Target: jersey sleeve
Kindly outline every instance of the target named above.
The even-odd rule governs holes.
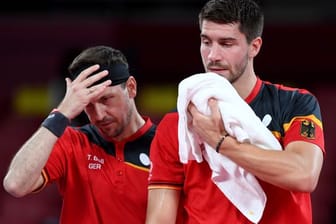
[[[152,142],[150,151],[151,167],[149,177],[149,189],[160,188],[181,189],[184,179],[183,164],[179,161],[177,132],[178,130],[177,126],[178,124],[178,117],[177,113],[169,113],[163,117],[157,128],[156,133]]]
[[[291,107],[292,111],[287,113],[286,123],[284,125],[285,136],[283,141],[285,146],[293,141],[304,141],[309,142],[315,144],[321,148],[325,154],[324,143],[324,138],[322,120],[320,108],[317,100],[315,96],[310,93],[306,91],[298,92],[292,100],[294,101],[294,105]]]

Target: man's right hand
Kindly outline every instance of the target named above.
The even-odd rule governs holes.
[[[91,76],[91,74],[99,69],[99,65],[93,65],[82,71],[77,77],[77,78],[72,81],[68,78],[66,78],[66,93],[62,101],[57,109],[64,115],[71,120],[81,113],[84,109],[90,102],[93,99],[103,92],[107,86],[111,85],[112,81],[111,80],[107,80],[97,85],[93,85],[93,84],[107,75],[109,71],[105,70]]]

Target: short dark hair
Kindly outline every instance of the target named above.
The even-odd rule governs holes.
[[[117,73],[112,73],[97,82],[96,84],[100,83],[108,79],[112,80],[112,85],[121,84],[121,87],[125,88],[125,83],[129,75],[129,65],[125,56],[120,50],[108,46],[100,45],[99,46],[95,46],[87,48],[80,53],[72,62],[69,66],[68,69],[71,78],[74,79],[79,75],[82,70],[86,68],[95,64],[99,64],[101,69],[96,72],[102,71],[100,70],[105,69],[111,69],[116,68],[118,69]],[[111,70],[108,71],[111,72]]]
[[[262,11],[260,7],[257,3],[252,0],[210,0],[204,5],[199,14],[199,23],[201,27],[203,21],[206,20],[217,23],[222,24],[231,24],[238,23],[240,32],[244,34],[248,43],[249,43],[254,39],[262,35],[264,23],[264,16]]]
[[[75,76],[79,74],[75,74],[79,69],[90,66],[96,64],[98,64],[105,67],[109,67],[116,64],[121,64],[125,65],[128,70],[129,66],[127,60],[125,56],[120,50],[110,47],[102,45],[98,45],[100,46],[95,46],[87,48],[80,53],[72,62],[69,66],[68,70],[72,76]],[[71,77],[74,78],[76,77]]]

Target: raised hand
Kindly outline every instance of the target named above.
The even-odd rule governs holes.
[[[93,85],[93,84],[107,75],[109,71],[105,70],[91,76],[90,75],[99,69],[99,65],[93,65],[82,71],[77,77],[77,78],[72,81],[68,78],[66,78],[66,93],[62,101],[57,109],[63,114],[70,119],[72,119],[79,115],[90,102],[93,99],[100,95],[104,90],[107,86],[111,85],[112,81],[111,80],[107,80],[97,85]]]

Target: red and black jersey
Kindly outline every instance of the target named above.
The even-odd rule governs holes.
[[[250,223],[248,219],[232,204],[211,180],[212,171],[206,161],[199,163],[193,160],[186,164],[180,163],[178,149],[178,112],[173,112],[165,115],[158,126],[152,145],[150,156],[152,164],[149,180],[149,189],[160,188],[166,188],[182,190],[183,210],[184,223],[190,224],[203,223],[210,224],[223,223]],[[284,147],[291,142],[297,140],[310,142],[318,145],[324,153],[324,140],[320,109],[316,98],[306,90],[291,88],[262,81],[258,79],[256,86],[246,101],[261,120],[267,119],[266,125],[272,132]],[[260,224],[312,223],[311,194],[302,192],[291,192],[259,180],[267,196],[267,204]]]
[[[147,202],[147,195],[148,175],[150,162],[149,157],[149,151],[151,142],[154,135],[156,127],[147,116],[145,125],[134,134],[123,141],[119,142],[109,142],[103,139],[96,128],[90,124],[79,128],[68,127],[64,133],[58,140],[54,147],[43,172],[47,183],[51,183],[56,182],[63,199],[62,212],[60,222],[68,224],[80,223],[83,224],[120,223],[136,223],[143,224],[145,221]]]

